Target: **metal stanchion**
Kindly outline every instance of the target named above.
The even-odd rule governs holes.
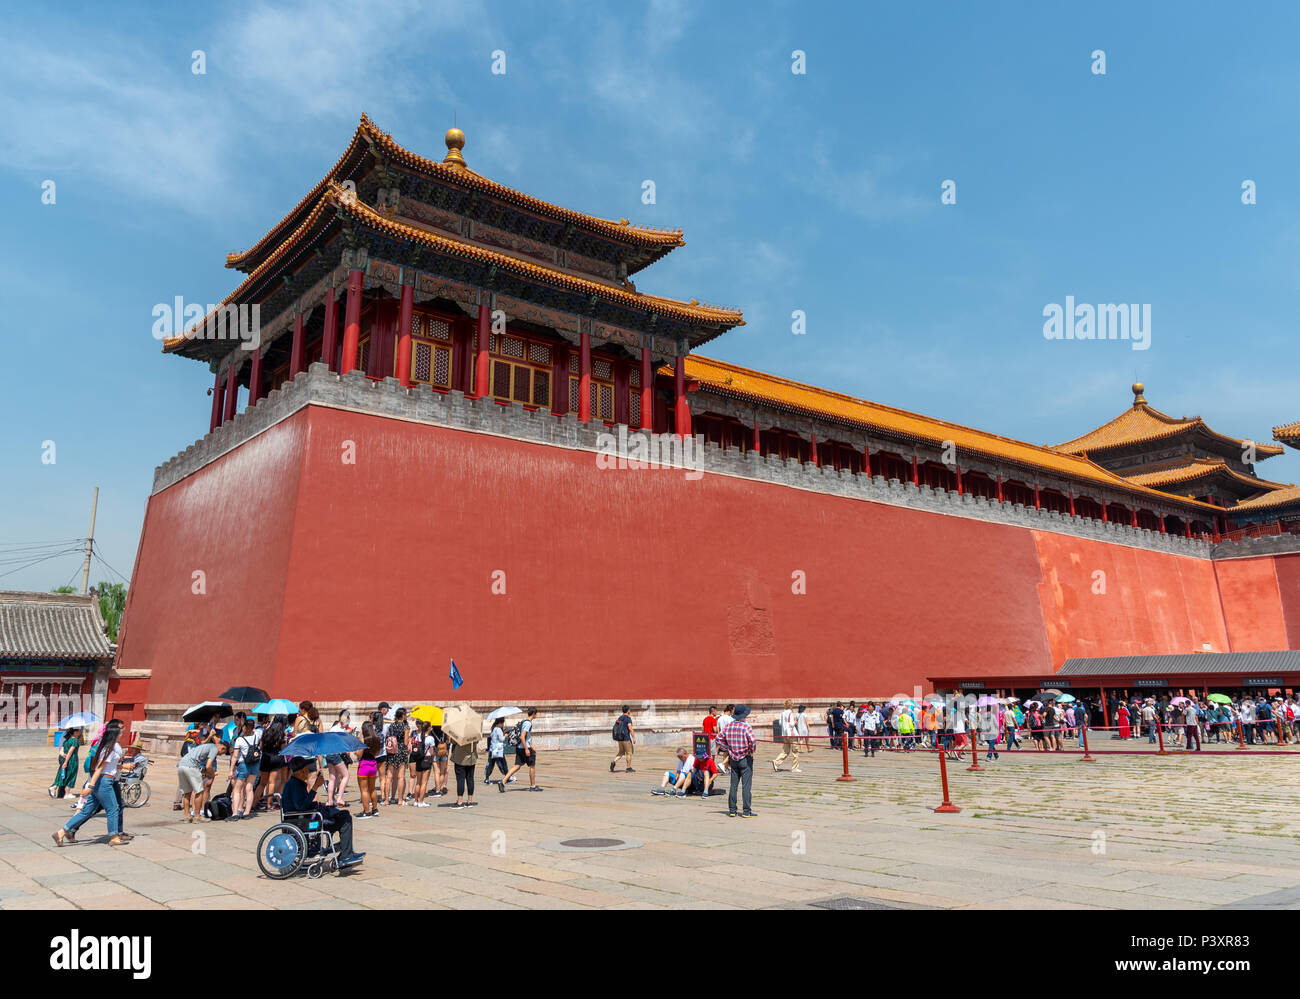
[[[932,810],[937,813],[953,813],[960,812],[961,808],[955,805],[950,801],[945,758],[946,754],[941,747],[937,753],[939,759],[943,798],[942,804]]]

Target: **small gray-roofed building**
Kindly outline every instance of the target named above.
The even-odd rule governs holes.
[[[90,709],[102,718],[105,712],[109,677],[117,648],[109,640],[96,595],[0,591],[0,743],[44,742],[59,716]]]

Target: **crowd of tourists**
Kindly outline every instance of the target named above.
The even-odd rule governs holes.
[[[1245,695],[1235,698],[1225,694],[1207,694],[1203,691],[1201,696],[1155,697],[1134,696],[1117,704],[1113,710],[1113,727],[1119,739],[1146,739],[1149,744],[1170,740],[1177,747],[1199,750],[1204,742],[1244,744],[1252,745],[1300,743],[1300,697],[1293,693],[1285,696]]]
[[[382,702],[358,724],[349,710],[341,710],[328,724],[310,701],[301,701],[293,714],[253,714],[242,711],[189,725],[181,749],[173,808],[185,822],[248,820],[267,812],[319,810],[330,829],[340,833],[343,860],[361,858],[351,850],[351,812],[347,810],[349,785],[355,787],[360,820],[379,818],[383,806],[424,808],[457,789],[453,809],[473,808],[481,750],[487,753],[481,784],[503,793],[527,771],[527,791],[543,791],[536,778],[537,755],[532,733],[538,709],[530,708],[509,728],[504,717],[493,718],[490,730],[478,739],[456,741],[440,725],[412,716],[406,708]],[[132,837],[123,830],[122,778],[129,773],[142,745],[121,746],[122,722],[113,719],[96,730],[84,768],[77,765],[88,731],[80,727],[60,733],[57,775],[48,792],[59,799],[74,791],[76,815],[52,835],[59,847],[72,841],[83,824],[101,811],[106,813],[111,845],[123,845]],[[323,732],[343,733],[360,740],[359,750],[316,757],[286,756],[285,751],[296,736]]]

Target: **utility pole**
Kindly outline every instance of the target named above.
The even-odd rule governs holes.
[[[93,543],[98,493],[98,487],[94,487],[89,533],[86,543],[85,558],[83,566],[82,595],[88,595],[88,583]]]

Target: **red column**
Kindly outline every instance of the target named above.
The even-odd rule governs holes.
[[[1101,518],[1103,522],[1108,522],[1108,507],[1107,503],[1103,499],[1102,506],[1102,518]]]
[[[691,415],[686,400],[684,365],[684,356],[678,356],[675,361],[675,387],[676,399],[675,410],[676,432],[682,436],[691,436]]]
[[[648,347],[642,347],[640,362],[641,424],[643,428],[653,428],[653,387],[654,373],[652,365],[651,353]]]
[[[301,312],[297,311],[294,316],[291,346],[291,354],[288,378],[292,379],[302,370],[303,364],[304,340],[303,317]]]
[[[579,372],[579,410],[578,417],[581,422],[589,422],[591,418],[591,369],[592,371],[590,335],[583,331],[580,335]]]
[[[335,355],[338,349],[337,334],[337,297],[334,287],[328,287],[326,291],[321,361],[327,365],[332,371],[336,369]]]
[[[963,488],[961,476],[961,470],[959,465],[955,465],[956,475],[956,483],[958,496],[963,495]]]
[[[864,472],[870,479],[871,476],[871,455],[869,445],[864,445],[864,456],[863,460]]]
[[[1034,505],[1036,510],[1041,509],[1040,490],[1039,484],[1035,483],[1034,488]]]
[[[755,417],[753,424],[753,450],[761,455],[761,435],[758,421]]]
[[[411,384],[411,329],[413,306],[413,285],[404,283],[401,287],[398,334],[396,356],[396,364],[398,377],[402,386],[409,388]]]
[[[1161,534],[1166,534],[1166,528],[1165,519],[1164,515],[1159,515],[1159,529]]]
[[[1000,472],[997,476],[997,500],[1000,504],[1004,502],[1003,480]]]
[[[1136,507],[1130,507],[1131,517],[1130,526],[1136,529],[1138,526],[1138,513]]]
[[[238,366],[232,363],[226,372],[226,383],[223,416],[222,423],[228,421],[234,417],[236,409],[238,396]]]
[[[914,455],[912,459],[912,483],[914,486],[919,488],[919,461],[918,456]]]
[[[1069,505],[1068,510],[1071,517],[1076,517],[1075,499],[1072,490],[1068,490]]]
[[[815,433],[810,434],[810,461],[815,467],[819,466],[817,443],[817,438]]]
[[[255,405],[261,397],[262,373],[263,361],[260,350],[253,350],[252,355],[249,382],[249,392],[248,407]]]
[[[480,398],[491,395],[490,376],[490,310],[487,303],[480,303],[478,314],[478,326],[477,330],[478,342],[475,365],[475,395]]]
[[[364,275],[360,269],[351,269],[348,273],[347,295],[345,312],[341,367],[340,373],[345,374],[357,369],[358,365],[360,330],[360,318]]]
[[[215,375],[214,386],[212,392],[212,400],[210,424],[210,432],[214,430],[220,425],[223,409],[224,384],[222,376],[219,372]]]
[[[1190,520],[1185,518],[1184,519],[1184,526],[1185,530],[1184,535],[1187,538],[1191,538],[1192,534],[1190,526]]]

